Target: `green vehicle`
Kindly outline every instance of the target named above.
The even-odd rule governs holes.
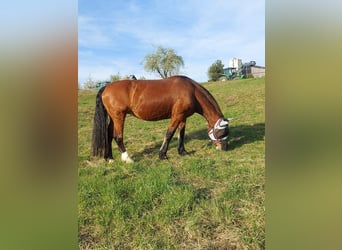
[[[241,68],[238,71],[236,68],[232,67],[225,68],[223,69],[224,73],[220,77],[219,79],[220,81],[233,80],[246,78],[251,75],[251,67],[255,66],[256,64],[256,62],[254,61],[250,61],[250,62],[242,64]]]
[[[237,70],[236,68],[228,67],[229,68],[224,68],[224,73],[220,76],[219,80],[222,81],[238,79],[242,79],[245,78],[245,75],[238,71]]]
[[[98,90],[110,83],[110,81],[103,81],[101,82],[97,82],[93,88],[94,89]]]

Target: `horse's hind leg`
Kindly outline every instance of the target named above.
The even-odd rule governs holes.
[[[131,163],[134,161],[129,157],[123,142],[123,132],[125,115],[122,116],[124,117],[120,117],[119,119],[114,119],[114,130],[113,135],[114,133],[114,139],[116,142],[119,150],[121,154],[121,160],[127,163]]]
[[[178,143],[178,151],[179,155],[183,155],[187,154],[187,153],[184,146],[184,141],[185,131],[186,121],[182,121],[179,125],[178,128],[179,132]]]

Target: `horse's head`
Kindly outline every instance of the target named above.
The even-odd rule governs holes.
[[[215,124],[213,128],[208,132],[208,134],[210,138],[216,146],[216,149],[221,150],[227,150],[227,142],[229,131],[229,119],[221,118],[215,123]]]

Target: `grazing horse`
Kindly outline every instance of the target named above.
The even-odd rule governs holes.
[[[127,114],[130,114],[140,119],[150,121],[155,121],[165,119],[171,119],[162,145],[159,154],[159,159],[167,159],[167,152],[169,144],[177,128],[179,129],[178,152],[181,156],[187,153],[184,147],[184,139],[186,119],[195,113],[202,115],[208,121],[208,134],[211,140],[216,144],[216,149],[225,150],[229,131],[229,127],[228,120],[224,118],[220,108],[212,95],[205,88],[188,77],[182,76],[174,76],[159,80],[121,80],[107,85],[100,89],[96,97],[96,106],[94,118],[94,124],[92,140],[92,152],[93,156],[103,156],[106,160],[113,159],[112,152],[112,143],[113,137],[116,142],[121,155],[121,160],[128,163],[133,161],[129,156],[124,145],[123,140],[124,121]]]

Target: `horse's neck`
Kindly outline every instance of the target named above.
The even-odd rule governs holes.
[[[212,112],[212,110],[211,109],[205,110],[207,109],[203,108],[205,106],[202,106],[203,112],[202,116],[203,115],[204,116],[208,123],[208,129],[212,128],[219,119],[222,118],[222,115],[216,112]]]
[[[200,87],[197,87],[196,99],[200,106],[200,108],[198,113],[200,114],[207,120],[208,124],[208,129],[211,129],[219,119],[223,117],[222,113],[217,103],[213,97]]]

